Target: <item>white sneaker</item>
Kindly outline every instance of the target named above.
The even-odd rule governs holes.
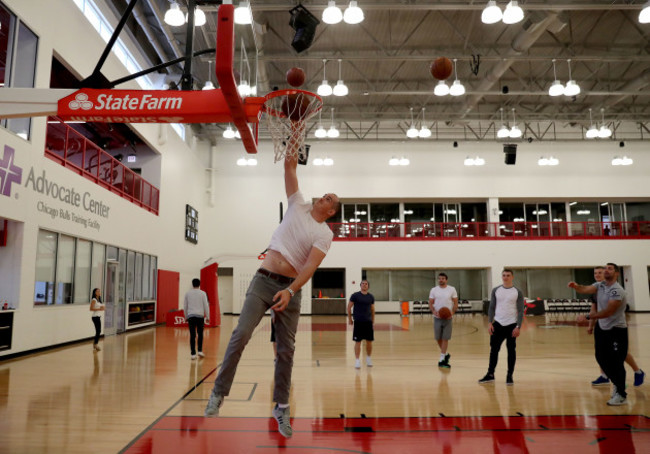
[[[372,367],[373,365],[371,358],[372,357],[367,357],[366,360],[367,367]]]
[[[361,365],[360,366],[360,361],[361,360],[357,359],[355,361],[355,367],[356,369],[360,369]]]
[[[607,403],[607,405],[612,406],[618,406],[626,404],[626,398],[617,393],[615,393],[612,397]]]
[[[273,417],[275,418],[278,423],[278,432],[286,438],[292,438],[292,428],[290,424],[290,412],[289,407],[281,408],[276,404],[272,412]]]
[[[197,355],[191,355],[191,360],[195,360],[197,359]]]
[[[205,357],[204,353],[200,351],[196,354],[200,357]]]
[[[215,394],[214,391],[212,391],[207,404],[204,414],[207,417],[216,417],[219,413],[219,409],[222,405],[224,400],[223,396]]]

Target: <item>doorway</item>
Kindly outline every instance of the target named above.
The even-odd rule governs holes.
[[[105,308],[104,335],[114,335],[125,331],[125,309],[124,298],[119,298],[120,280],[120,266],[119,261],[107,260],[104,299]]]

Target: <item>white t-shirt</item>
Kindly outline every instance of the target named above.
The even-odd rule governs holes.
[[[289,197],[287,211],[280,225],[273,234],[268,249],[274,250],[280,253],[293,267],[299,273],[304,266],[313,246],[326,253],[328,252],[334,234],[325,222],[317,222],[311,215],[312,204],[305,201],[302,192],[298,191]]]
[[[103,315],[103,311],[99,310],[105,307],[105,305],[99,302],[94,298],[93,298],[91,302],[91,317],[100,317]]]
[[[500,285],[493,290],[493,297],[495,300],[495,309],[494,320],[503,326],[507,326],[515,323],[519,325],[521,322],[519,315],[519,310],[518,306],[520,303],[523,307],[523,296],[520,291],[520,290],[513,286],[514,287],[507,288],[502,285]]]
[[[447,285],[444,289],[439,286],[437,286],[431,289],[429,296],[430,299],[434,299],[434,310],[439,311],[442,307],[446,307],[452,311],[453,311],[453,298],[458,298],[456,289],[452,286]]]

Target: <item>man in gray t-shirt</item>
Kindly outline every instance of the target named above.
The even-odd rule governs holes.
[[[605,268],[603,281],[588,286],[580,285],[571,281],[568,286],[583,294],[596,294],[596,302],[587,316],[578,316],[579,323],[585,320],[597,320],[594,331],[596,359],[601,368],[614,384],[614,392],[607,405],[622,405],[626,403],[625,380],[625,373],[624,363],[628,348],[628,334],[625,313],[626,306],[625,297],[625,290],[617,283],[620,271],[618,265],[609,262]]]

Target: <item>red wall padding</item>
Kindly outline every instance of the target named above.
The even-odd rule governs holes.
[[[158,269],[157,297],[157,306],[156,323],[166,323],[166,316],[170,311],[178,309],[179,301],[179,286],[180,274],[177,272]]]
[[[210,324],[207,326],[220,326],[221,322],[221,318],[220,307],[218,297],[218,274],[217,276],[218,266],[217,262],[201,269],[200,276],[201,284],[200,289],[206,292],[208,299],[210,311]]]

